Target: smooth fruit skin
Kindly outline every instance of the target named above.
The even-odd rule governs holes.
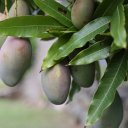
[[[84,87],[89,87],[93,84],[95,76],[95,63],[91,63],[93,64],[83,65],[75,66],[71,66],[71,70],[72,76],[74,80],[79,86]]]
[[[71,13],[71,18],[72,22],[76,28],[81,29],[86,23],[90,21],[94,10],[94,0],[76,0],[72,8]]]
[[[17,0],[17,11],[16,8],[16,1],[15,1],[9,11],[9,17],[13,17],[20,16],[29,15],[30,11],[29,12],[29,8],[26,2],[24,1],[26,0]],[[17,14],[17,15],[16,16],[16,14]]]
[[[1,48],[0,53],[0,76],[2,80],[6,85],[11,86],[11,87],[16,85],[21,79],[23,75],[29,66],[30,66],[32,54],[32,47],[29,41],[25,39],[21,38],[12,37],[8,36],[3,45]]]
[[[63,66],[65,65],[58,64],[53,67],[47,70],[42,72],[41,78],[43,89],[45,93],[48,98],[53,104],[58,105],[63,104],[66,100],[67,99],[70,87],[71,80],[70,73],[68,67]]]
[[[123,118],[123,105],[122,100],[118,92],[116,92],[115,98],[113,102],[104,112],[99,120],[94,124],[92,128],[119,128]]]

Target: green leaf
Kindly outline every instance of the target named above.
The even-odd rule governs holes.
[[[127,70],[127,56],[128,56],[126,52],[122,51],[118,53],[111,59],[111,61],[106,70],[106,71],[99,84],[99,86],[93,98],[92,102],[88,111],[88,113],[86,122],[86,126],[88,126],[93,124],[99,119],[100,119],[104,111],[107,108],[111,105],[114,99],[117,87],[124,81],[126,74]]]
[[[55,41],[48,51],[47,56],[44,58],[43,63],[43,67],[45,68],[42,68],[43,70],[47,68],[47,67],[51,67],[57,63],[54,59],[55,54],[56,56],[56,50],[57,52],[58,48],[65,44],[69,39],[71,36],[70,34],[66,35],[68,34],[64,35],[57,39],[57,41]]]
[[[10,36],[27,37],[44,37],[45,33],[49,31],[64,30],[68,29],[61,25],[61,24],[51,17],[47,16],[20,16],[22,17],[17,17],[8,19],[0,22],[0,35],[3,36]]]
[[[0,35],[0,49],[6,39],[6,36],[1,37]]]
[[[114,45],[118,47],[119,48],[126,48],[127,45],[126,40],[126,36],[125,23],[125,19],[124,8],[122,4],[118,5],[118,6],[113,15],[111,21],[111,34],[114,39]]]
[[[95,61],[107,58],[110,54],[109,52],[110,50],[110,43],[107,43],[99,42],[95,44],[94,44],[88,48],[82,51],[73,58],[69,63],[69,65],[82,65],[89,64]]]
[[[103,0],[103,1],[98,7],[95,12],[93,17],[96,18],[96,17],[107,16],[111,16],[116,9],[117,7],[120,3],[123,3],[123,0]]]
[[[49,66],[53,66],[53,64],[50,64],[50,61],[57,61],[62,59],[69,55],[74,50],[77,48],[79,48],[83,47],[86,43],[94,38],[97,34],[101,34],[102,33],[107,29],[108,29],[108,25],[110,21],[109,17],[102,17],[97,19],[93,21],[92,21],[86,25],[79,31],[73,34],[69,41],[63,45],[62,45],[55,50],[53,55],[52,58],[53,59],[48,60],[47,63],[43,63],[42,68],[45,69],[51,67]]]
[[[69,98],[67,103],[71,102],[73,99],[74,95],[80,91],[81,89],[79,85],[78,86],[74,80],[72,82],[72,86],[69,94]]]
[[[73,25],[71,21],[71,14],[69,10],[68,9],[57,2],[53,0],[34,0],[34,1],[39,7],[41,9],[46,13],[51,16],[55,18],[57,20],[62,24],[68,27],[74,26]]]
[[[118,93],[117,91],[115,97],[114,101],[109,108],[106,109],[103,114],[101,118],[94,126],[96,128],[119,128],[120,125],[122,121],[123,117],[123,104],[121,98]]]
[[[124,6],[125,8],[125,20],[126,18],[125,24],[126,30],[128,34],[128,5]]]

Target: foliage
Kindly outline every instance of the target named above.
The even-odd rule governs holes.
[[[108,64],[107,68],[102,78],[100,79],[97,91],[95,93],[89,108],[85,125],[86,126],[94,125],[102,116],[103,112],[113,103],[117,89],[121,84],[124,80],[127,74],[128,69],[127,68],[128,53],[127,49],[128,37],[128,4],[127,0],[95,0],[95,7],[94,12],[92,18],[83,28],[78,30],[72,23],[71,16],[71,9],[73,2],[69,2],[65,0],[64,1],[59,0],[28,0],[26,1],[29,6],[32,16],[22,16],[11,18],[5,20],[0,22],[0,32],[1,36],[6,36],[29,37],[33,37],[45,39],[58,38],[51,47],[48,52],[42,64],[42,70],[46,70],[50,68],[59,63],[63,63],[66,59],[66,66],[69,66],[69,68],[73,65],[86,65],[95,62],[97,62],[102,59],[106,60]],[[78,91],[80,91],[80,89],[72,79],[72,88],[69,94],[69,101],[73,100],[73,95]],[[12,4],[11,0],[8,0],[8,5],[9,6],[5,7],[5,3],[0,1],[0,10],[3,11],[3,8],[7,8],[9,9],[11,4]],[[66,7],[62,4],[65,1],[68,6]],[[120,126],[113,126],[113,128],[117,128]],[[70,56],[73,54],[73,57]]]

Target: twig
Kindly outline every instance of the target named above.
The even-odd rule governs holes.
[[[15,4],[16,2],[15,7],[15,16],[17,16],[17,0],[15,0]]]
[[[5,0],[5,13],[7,16],[8,18],[8,10],[7,5],[8,7],[7,0]]]

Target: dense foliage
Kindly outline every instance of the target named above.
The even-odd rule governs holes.
[[[13,36],[25,38],[40,38],[43,40],[50,40],[56,38],[56,40],[51,47],[42,63],[42,71],[49,72],[57,65],[61,63],[65,67],[70,69],[72,77],[71,89],[66,90],[66,98],[69,92],[69,101],[71,101],[75,93],[80,90],[81,87],[89,87],[93,84],[95,75],[96,73],[99,83],[97,90],[94,95],[88,111],[87,118],[85,123],[85,127],[95,124],[99,119],[102,121],[102,125],[97,126],[100,128],[118,128],[120,124],[123,117],[122,104],[120,97],[116,89],[121,85],[123,81],[127,81],[128,75],[127,65],[128,55],[127,45],[128,41],[128,0],[55,0],[26,0],[30,13],[30,15],[24,16],[20,16],[16,8],[15,10],[15,17],[10,18],[11,16],[4,20],[0,22],[0,35],[5,37],[6,36]],[[0,0],[0,9],[1,13],[6,13],[8,17],[8,11],[12,6],[14,0]],[[103,76],[101,76],[101,70],[99,60],[103,59],[107,62],[107,67],[105,72]],[[53,74],[58,78],[58,71],[60,74],[61,82],[56,81],[56,83],[53,78],[51,78],[55,84],[61,85],[62,80],[63,82],[61,70],[57,69]],[[64,82],[69,83],[64,77]],[[49,75],[48,78],[45,76],[48,81],[51,75]],[[117,107],[118,112],[113,109]],[[16,3],[23,0],[16,0]],[[49,84],[45,80],[44,84]],[[110,119],[115,119],[115,121],[110,121]],[[23,9],[20,9],[21,11],[25,9],[23,5]],[[63,72],[64,76],[66,76],[64,70]],[[110,112],[113,113],[111,118]],[[53,93],[57,91],[53,89]],[[18,8],[17,3],[15,7]]]

